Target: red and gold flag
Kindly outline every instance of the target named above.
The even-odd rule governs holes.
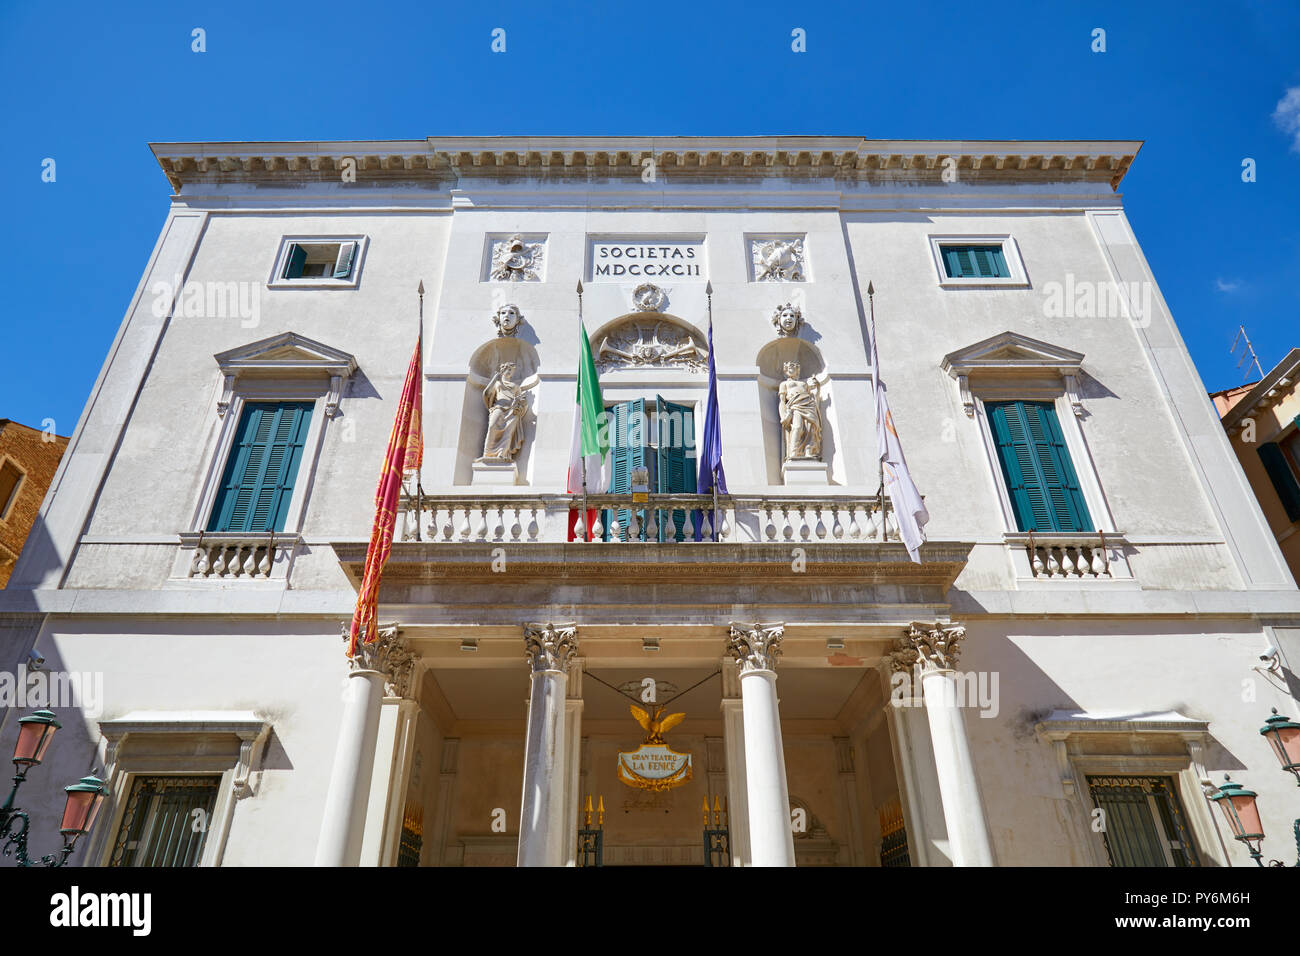
[[[421,420],[422,394],[422,337],[420,335],[407,372],[376,495],[376,512],[357,604],[352,621],[347,655],[353,658],[358,648],[358,643],[371,644],[377,640],[377,598],[382,571],[391,552],[404,474],[418,470],[422,465],[423,449]]]

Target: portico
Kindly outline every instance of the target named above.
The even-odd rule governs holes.
[[[422,813],[421,860],[424,865],[574,865],[582,808],[588,796],[605,806],[603,865],[703,865],[701,805],[724,807],[731,866],[880,865],[881,819],[898,812],[925,819],[928,838],[947,839],[957,865],[987,865],[993,862],[960,715],[942,709],[942,685],[925,686],[926,705],[935,704],[926,743],[944,795],[938,814],[896,768],[898,744],[890,699],[890,669],[911,634],[945,627],[955,647],[961,628],[913,623],[947,619],[943,594],[964,559],[964,544],[931,543],[932,560],[913,565],[897,541],[806,543],[795,561],[786,544],[693,542],[624,544],[536,543],[508,550],[506,586],[493,566],[493,542],[401,542],[394,547],[380,599],[383,619],[399,621],[402,652],[415,662],[407,693],[416,714],[415,749],[403,755],[394,736],[378,750],[367,815],[387,814],[382,831],[368,838],[358,863],[390,863],[412,806]],[[687,715],[667,739],[675,751],[692,755],[690,780],[660,793],[631,788],[617,779],[617,756],[642,742],[628,705],[639,701]],[[364,550],[334,545],[348,573],[357,574]],[[943,851],[929,847],[934,863],[947,862]]]

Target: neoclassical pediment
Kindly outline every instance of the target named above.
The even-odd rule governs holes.
[[[239,377],[250,374],[283,376],[324,375],[330,377],[330,388],[325,411],[331,416],[336,413],[342,384],[358,368],[355,356],[293,332],[286,332],[281,334],[244,345],[215,355],[215,359],[225,379],[222,397],[218,403],[218,414],[224,416]]]
[[[942,359],[941,366],[958,384],[964,408],[968,416],[974,415],[974,402],[971,391],[972,378],[986,381],[1054,378],[1060,380],[1076,415],[1083,414],[1078,394],[1078,381],[1084,354],[1009,330],[948,354]]]

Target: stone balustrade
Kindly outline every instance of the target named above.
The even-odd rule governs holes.
[[[1080,534],[1029,534],[1025,546],[1033,578],[1068,580],[1081,578],[1105,579],[1114,577],[1109,549],[1119,542],[1107,542],[1104,533]]]
[[[269,534],[198,533],[182,535],[178,568],[172,577],[182,577],[196,581],[246,581],[284,579],[300,536],[293,534]]]
[[[650,494],[636,502],[630,494],[520,496],[516,495],[425,496],[420,500],[425,519],[420,531],[421,540],[432,542],[495,542],[515,544],[568,541],[571,521],[578,540],[585,539],[588,521],[593,544],[617,543],[782,542],[833,543],[899,540],[893,513],[883,514],[879,497],[840,497],[797,495],[719,496],[716,501],[710,495]],[[402,502],[402,541],[416,540],[416,498],[406,496]]]

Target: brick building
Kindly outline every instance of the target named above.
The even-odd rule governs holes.
[[[4,587],[36,519],[39,509],[69,440],[7,419],[0,419],[0,587]]]

